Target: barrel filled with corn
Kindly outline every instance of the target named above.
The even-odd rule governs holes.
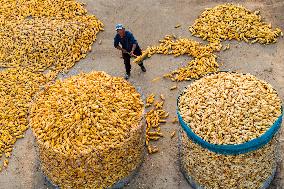
[[[142,119],[144,110],[144,106],[140,95],[133,86],[121,78],[116,77],[112,77],[103,72],[94,72],[87,74],[81,74],[62,81],[58,80],[54,84],[47,87],[37,95],[32,105],[30,115],[30,122],[38,149],[39,158],[41,162],[42,171],[53,184],[61,188],[107,188],[123,186],[127,180],[139,167],[143,159],[144,154],[145,134],[145,128],[142,124]]]
[[[281,126],[283,112],[282,114],[281,100],[272,86],[264,81],[257,79],[254,75],[247,74],[224,72],[220,72],[214,74],[208,75],[190,84],[180,95],[177,102],[178,108],[177,113],[181,127],[179,135],[179,158],[182,172],[189,182],[194,188],[203,189],[228,188],[232,189],[243,188],[248,188],[263,189],[268,188],[275,174],[279,158],[279,130]]]

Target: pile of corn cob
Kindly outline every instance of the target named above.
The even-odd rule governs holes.
[[[93,72],[89,74],[81,74],[68,79],[64,81],[56,81],[55,84],[48,87],[43,91],[39,93],[31,108],[30,123],[39,148],[39,154],[43,171],[53,183],[63,188],[106,188],[111,186],[121,179],[125,177],[141,163],[144,149],[145,137],[144,128],[142,125],[143,103],[141,99],[140,94],[136,92],[135,88],[121,78],[112,77],[102,72]]]
[[[5,153],[5,157],[10,157],[13,146],[17,138],[21,138],[28,126],[27,119],[29,104],[34,94],[39,91],[41,86],[56,78],[58,72],[67,70],[73,66],[75,62],[86,56],[86,54],[91,48],[92,43],[96,40],[96,34],[103,29],[103,25],[95,16],[86,14],[87,12],[83,5],[73,0],[24,0],[20,1],[8,0],[0,1],[0,67],[11,68],[0,72],[1,78],[0,88],[2,94],[0,98],[1,107],[0,128],[0,157]],[[8,166],[8,160],[4,158],[4,163],[0,161],[0,168]],[[45,74],[39,74],[47,69],[55,70]]]
[[[188,86],[188,87],[180,97],[178,107],[184,121],[188,123],[193,131],[193,132],[212,144],[240,144],[256,138],[260,136],[268,130],[278,118],[281,114],[281,101],[276,92],[271,85],[258,79],[254,76],[247,74],[221,72],[219,73],[206,76]]]
[[[172,35],[167,35],[164,39],[159,41],[161,43],[157,46],[149,47],[143,52],[141,56],[137,57],[134,61],[134,63],[137,63],[148,57],[148,58],[155,54],[174,55],[175,57],[183,55],[186,55],[194,57],[194,60],[190,61],[187,66],[174,71],[169,74],[163,76],[168,77],[173,81],[181,81],[195,79],[200,77],[210,72],[216,72],[219,66],[216,60],[216,55],[212,52],[216,51],[220,51],[222,47],[220,43],[211,43],[207,45],[203,45],[200,43],[190,39],[182,38],[176,39],[176,37]]]
[[[168,113],[162,109],[164,104],[165,98],[163,94],[161,94],[160,97],[162,101],[158,102],[157,101],[154,105],[154,108],[147,112],[145,119],[146,119],[146,144],[148,151],[149,154],[152,154],[158,152],[158,148],[156,146],[152,146],[150,145],[150,141],[156,141],[160,139],[163,135],[161,132],[160,124],[165,123],[166,123],[166,120],[164,119],[168,118],[169,114],[170,113]],[[154,102],[155,98],[155,96],[156,95],[152,94],[146,99],[146,107],[150,107]]]
[[[271,85],[258,79],[254,76],[247,74],[222,72],[203,77],[193,83],[182,93],[179,99],[178,107],[183,119],[193,131],[197,135],[212,144],[234,145],[243,143],[259,137],[269,129],[281,114],[281,101],[276,92]],[[181,163],[183,171],[202,187],[207,188],[261,188],[264,183],[275,171],[278,159],[279,135],[275,136],[270,143],[259,149],[251,152],[238,155],[223,155],[212,152],[204,148],[190,140],[184,131],[181,131]]]
[[[3,19],[0,23],[1,28],[0,33],[0,67],[20,67],[28,69],[32,71],[43,71],[49,68],[60,71],[66,71],[74,66],[75,62],[85,57],[87,53],[91,50],[91,45],[96,39],[96,34],[103,29],[103,24],[95,16],[86,14],[86,10],[78,3],[74,1],[60,1],[56,0],[46,1],[22,1],[22,8],[15,3],[12,11],[9,3],[1,2],[0,20]],[[13,13],[19,13],[19,16],[11,15]]]
[[[199,37],[210,42],[220,42],[223,40],[228,40],[235,39],[239,41],[242,40],[248,43],[254,43],[258,42],[262,44],[268,44],[277,42],[277,37],[283,34],[279,28],[273,30],[271,24],[263,22],[261,17],[258,11],[253,12],[240,5],[228,4],[223,4],[217,6],[213,8],[209,8],[205,10],[189,29],[194,36]]]
[[[90,17],[80,21],[74,20],[61,20],[50,18],[37,18],[13,21],[7,21],[3,28],[4,32],[0,32],[0,67],[19,67],[32,70],[30,71],[43,71],[49,68],[60,71],[65,71],[74,66],[75,62],[85,57],[87,53],[91,50],[91,46],[96,38],[96,33],[100,30],[94,18]]]

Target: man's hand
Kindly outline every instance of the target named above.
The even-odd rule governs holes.
[[[119,46],[114,47],[116,48],[117,48],[117,49],[122,51],[122,53],[127,53],[127,50],[124,49],[118,45]]]
[[[135,57],[136,55],[135,56],[134,51],[131,51],[130,54],[131,56]]]

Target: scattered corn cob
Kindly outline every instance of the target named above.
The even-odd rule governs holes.
[[[149,141],[152,140],[156,141],[160,139],[163,135],[161,132],[160,124],[163,123],[167,122],[166,121],[165,119],[169,116],[169,113],[165,112],[162,108],[163,108],[164,101],[160,101],[162,102],[156,102],[155,104],[155,108],[152,109],[148,112],[147,113],[145,117],[146,121],[146,146],[148,146],[148,153],[151,154],[157,152],[158,152],[158,148],[151,149],[153,148],[151,147],[150,146]],[[151,98],[152,100],[155,95],[153,94],[151,94]]]
[[[160,96],[161,100],[165,101],[165,97],[162,93]]]
[[[160,136],[148,136],[149,139],[152,140],[156,141],[160,139]]]
[[[173,86],[169,89],[172,90],[178,89],[177,88],[177,86]]]
[[[155,153],[159,151],[157,147],[154,147],[148,146],[148,153],[151,154]]]
[[[149,154],[152,154],[158,152],[160,150],[156,147],[155,147],[151,149],[151,153]]]
[[[174,27],[177,28],[181,27],[181,24],[179,24]]]
[[[163,134],[160,132],[148,132],[147,134],[150,136],[156,136],[163,137]]]
[[[224,45],[223,51],[225,51],[229,49],[230,49],[230,45],[228,43],[225,47]]]
[[[161,77],[157,77],[153,79],[152,82],[155,82],[161,79]]]
[[[155,104],[155,108],[158,109],[162,109],[163,105],[164,105],[164,101],[160,101],[162,102],[156,102]]]
[[[175,136],[176,132],[176,130],[174,130],[171,134],[171,138],[173,138]]]
[[[178,123],[178,118],[176,116],[172,121],[172,123]]]
[[[4,168],[7,168],[9,163],[9,160],[7,159],[5,159],[3,165]]]
[[[5,155],[6,158],[8,158],[12,155],[11,154],[10,152],[6,152]]]
[[[155,95],[153,93],[147,97],[146,100],[146,107],[147,107],[151,106],[154,102],[155,98]]]
[[[160,119],[159,122],[160,123],[166,123],[166,120],[164,120]]]

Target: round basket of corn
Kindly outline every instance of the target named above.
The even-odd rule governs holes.
[[[133,86],[121,78],[116,77],[112,77],[103,72],[93,72],[88,74],[81,74],[62,81],[57,81],[38,94],[35,99],[31,108],[30,117],[30,122],[37,145],[42,171],[53,184],[61,188],[103,188],[122,187],[137,170],[141,164],[144,156],[145,128],[142,123],[144,108],[140,95]]]
[[[274,176],[279,158],[279,130],[281,126],[283,116],[280,98],[270,84],[258,79],[254,75],[247,74],[224,72],[217,73],[208,75],[190,84],[181,94],[178,99],[177,104],[178,108],[177,112],[181,128],[179,134],[179,158],[182,172],[192,186],[199,189],[228,188],[232,189],[243,188],[249,188],[264,189],[268,187]]]

